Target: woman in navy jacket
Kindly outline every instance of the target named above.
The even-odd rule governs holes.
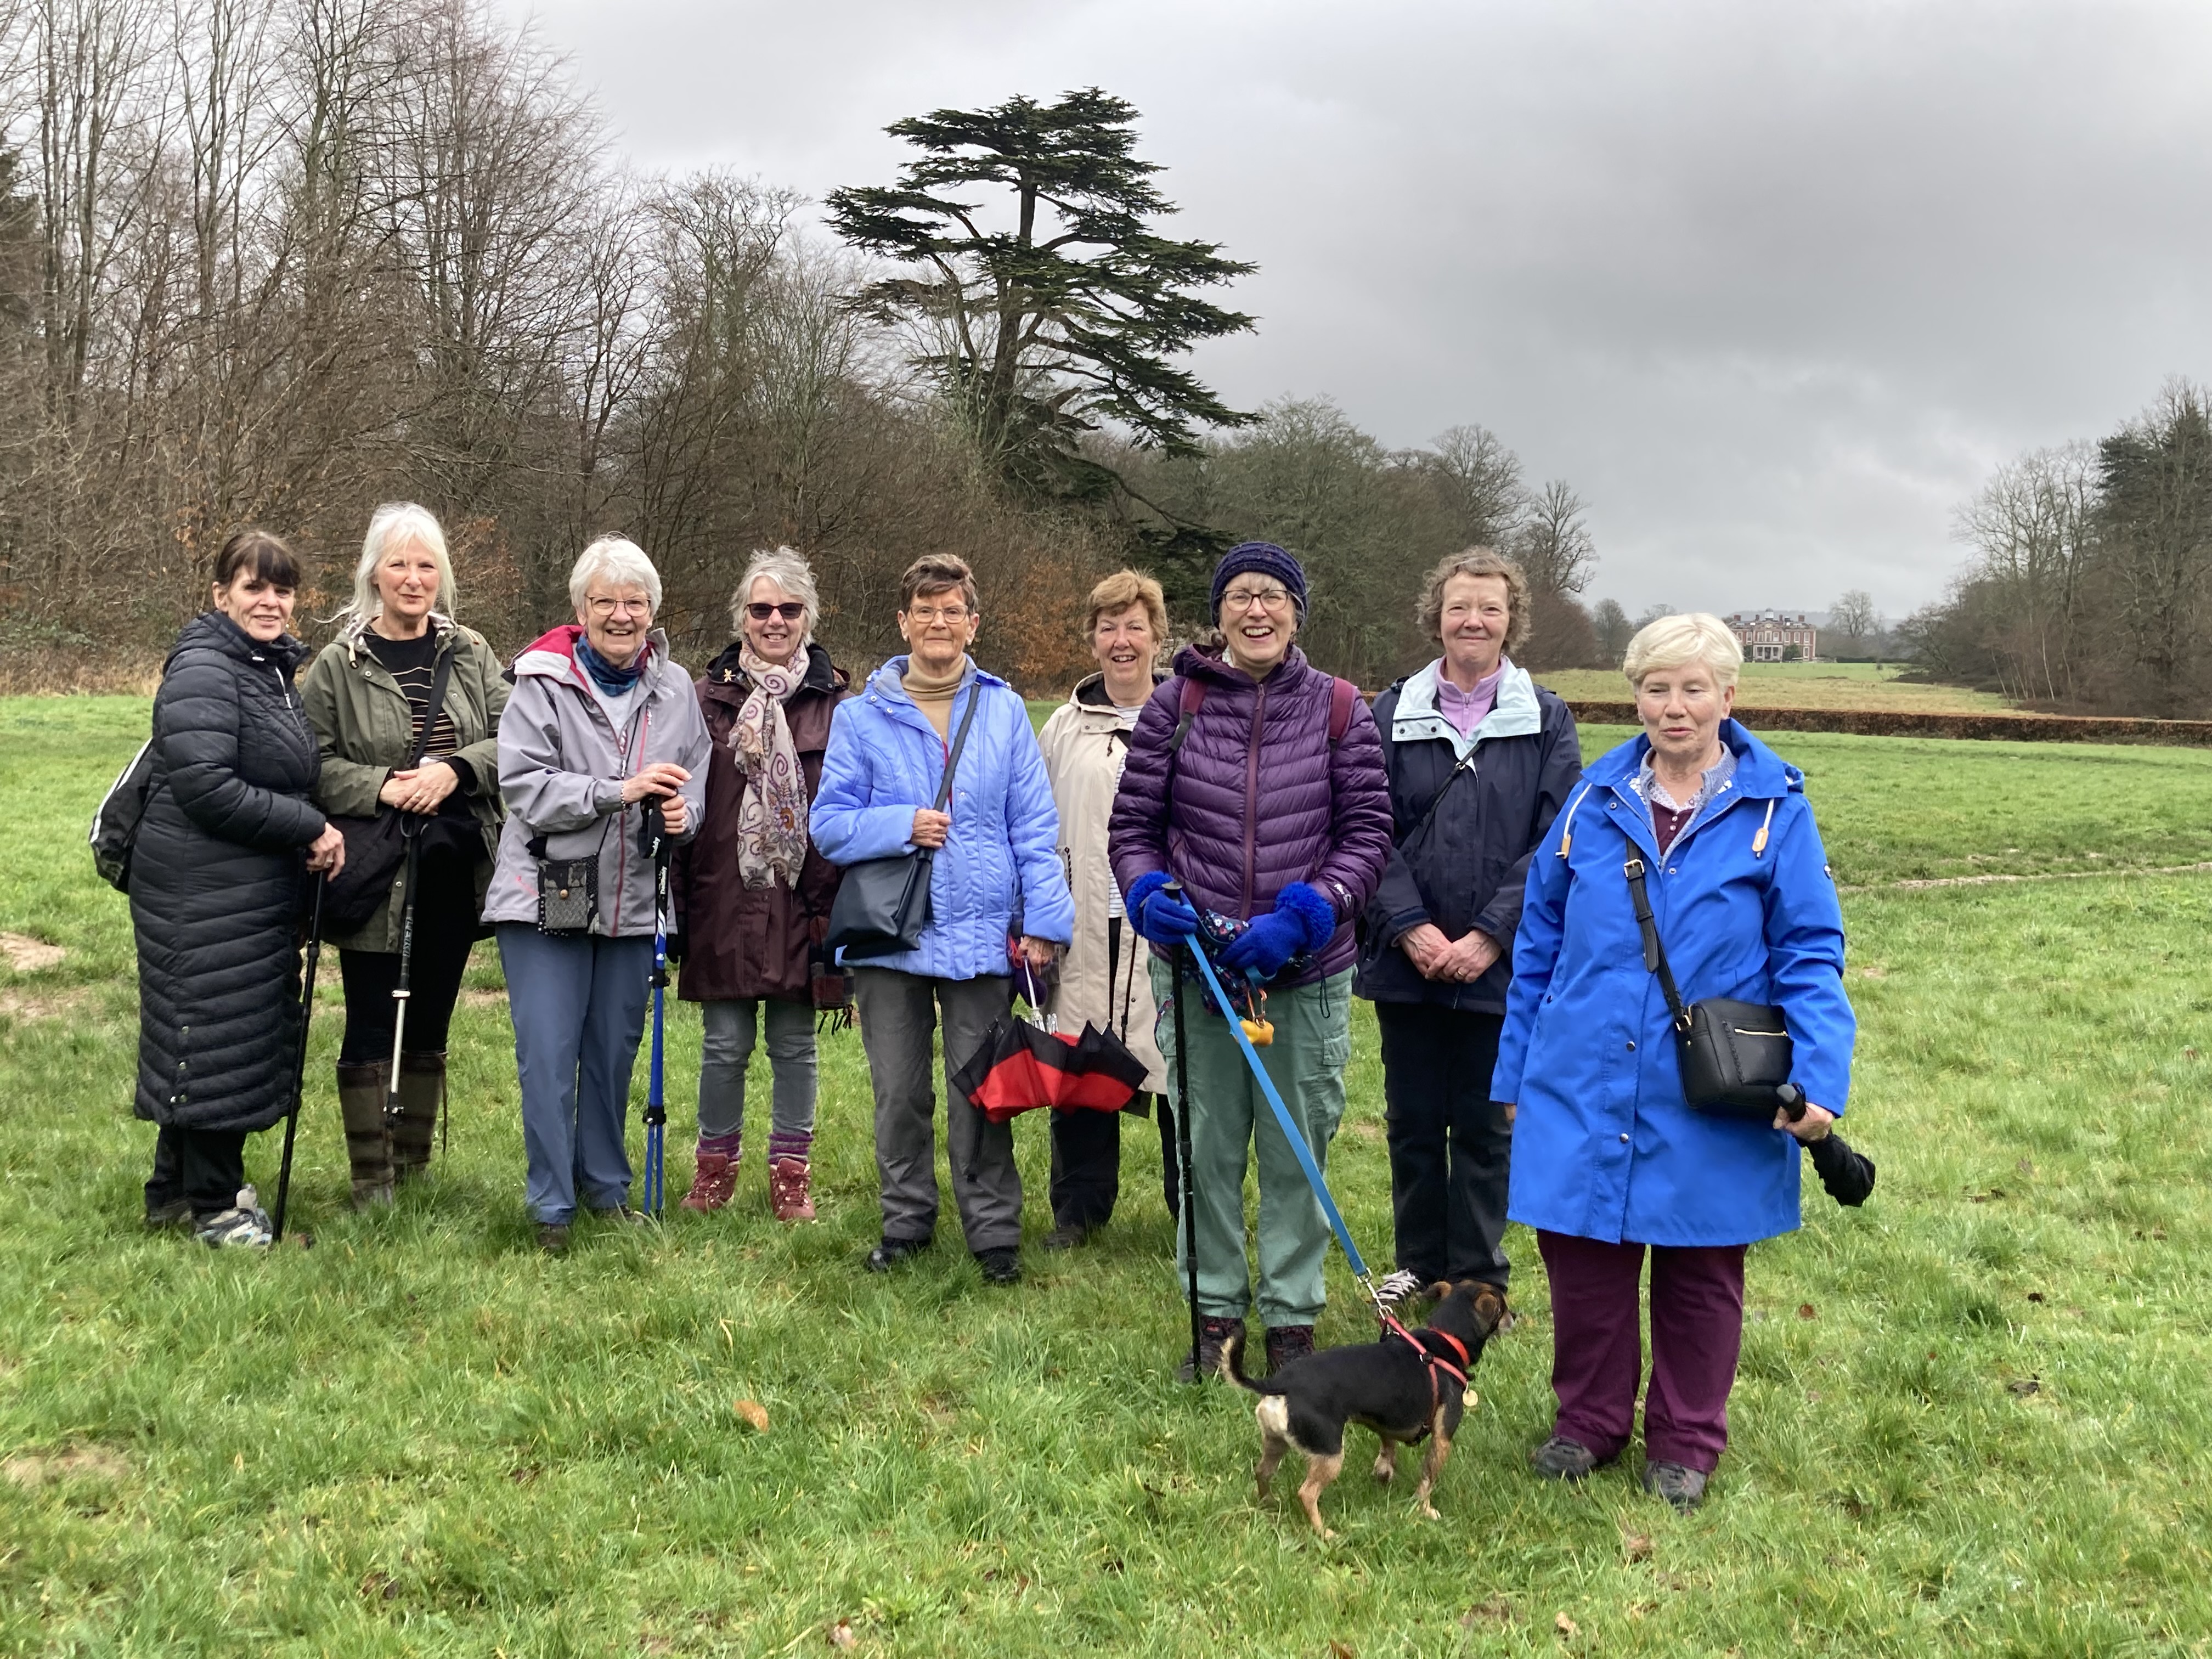
[[[1443,657],[1383,692],[1373,705],[1391,788],[1395,845],[1369,910],[1356,991],[1376,1003],[1383,1063],[1397,1267],[1428,1281],[1480,1279],[1505,1288],[1510,1267],[1502,1248],[1512,1127],[1491,1088],[1529,858],[1581,776],[1577,736],[1571,712],[1510,659],[1529,628],[1529,592],[1518,565],[1480,547],[1446,558],[1431,573],[1416,613],[1424,632],[1440,641]]]
[[[1799,1143],[1819,1139],[1845,1106],[1856,1023],[1841,981],[1844,942],[1839,906],[1802,776],[1729,717],[1741,650],[1718,618],[1698,613],[1655,621],[1632,641],[1625,664],[1646,732],[1595,762],[1531,864],[1493,1094],[1518,1106],[1509,1215],[1536,1230],[1553,1297],[1555,1431],[1530,1459],[1540,1474],[1578,1480],[1626,1447],[1642,1368],[1636,1305],[1643,1255],[1650,1247],[1652,1360],[1644,1421],[1644,1486],[1683,1509],[1698,1503],[1726,1441],[1726,1406],[1740,1351],[1745,1247],[1799,1225]],[[1808,1103],[1799,1121],[1757,1122],[1703,1114],[1686,1103],[1668,1007],[1644,955],[1625,866],[1632,854],[1644,862],[1659,935],[1685,1001],[1721,997],[1780,1006],[1794,1047],[1793,1078]]]

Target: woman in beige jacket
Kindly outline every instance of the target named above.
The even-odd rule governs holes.
[[[1101,671],[1084,679],[1045,724],[1039,738],[1060,823],[1060,854],[1075,903],[1075,937],[1061,967],[1050,1011],[1061,1030],[1079,1030],[1086,1021],[1120,1037],[1147,1067],[1146,1081],[1130,1108],[1142,1113],[1156,1099],[1169,1213],[1176,1211],[1176,1167],[1164,1065],[1153,1038],[1155,1009],[1142,943],[1127,924],[1107,859],[1108,826],[1131,730],[1158,681],[1154,665],[1167,640],[1164,593],[1157,580],[1125,568],[1103,580],[1090,594],[1086,638]],[[1119,1189],[1119,1114],[1079,1110],[1052,1114],[1051,1201],[1055,1225],[1044,1242],[1049,1249],[1079,1245],[1110,1217]]]

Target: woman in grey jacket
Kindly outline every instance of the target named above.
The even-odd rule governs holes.
[[[514,1026],[528,1168],[527,1199],[544,1250],[565,1250],[580,1182],[587,1206],[628,1220],[630,1173],[623,1132],[631,1071],[642,1030],[652,969],[656,898],[654,869],[638,848],[644,805],[658,805],[673,840],[690,839],[700,813],[710,741],[687,672],[669,659],[666,636],[651,626],[662,594],[657,571],[635,544],[612,536],[593,542],[576,562],[568,583],[578,622],[550,630],[519,655],[498,737],[499,786],[507,811],[484,916],[497,932]],[[591,860],[597,877],[587,921],[576,931],[545,932],[539,890],[539,861]]]

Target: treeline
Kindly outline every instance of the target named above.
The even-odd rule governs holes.
[[[1974,554],[1944,602],[1914,615],[1900,629],[1925,673],[1997,690],[2033,706],[2057,710],[2197,719],[2212,712],[2212,398],[2204,388],[2177,380],[2146,410],[2101,440],[2033,452],[2003,467],[1958,515],[1958,532]]]
[[[428,503],[448,526],[465,617],[505,647],[566,613],[565,571],[584,541],[611,529],[635,536],[665,574],[664,620],[688,653],[725,637],[729,586],[752,547],[789,542],[821,572],[832,647],[863,665],[892,649],[896,574],[921,551],[955,550],[975,562],[988,590],[984,656],[1035,690],[1065,684],[1085,662],[1071,635],[1094,575],[1130,558],[1163,569],[1192,628],[1194,575],[1228,540],[1265,534],[1308,558],[1318,594],[1308,637],[1321,660],[1371,685],[1419,658],[1408,617],[1418,574],[1441,553],[1476,540],[1508,542],[1540,582],[1538,654],[1563,664],[1595,653],[1576,599],[1595,560],[1579,501],[1563,483],[1532,488],[1495,436],[1468,426],[1416,452],[1389,452],[1326,404],[1284,404],[1252,416],[1194,400],[1204,436],[1115,417],[1067,422],[1066,452],[1112,479],[1111,488],[1048,488],[1006,461],[1005,434],[1027,407],[1064,409],[1069,362],[1012,365],[1022,398],[984,434],[965,391],[986,382],[884,302],[885,245],[851,233],[844,246],[799,234],[795,195],[720,172],[647,179],[626,169],[566,64],[476,0],[28,0],[6,18],[0,85],[0,666],[15,686],[150,663],[203,597],[211,553],[232,527],[258,522],[290,537],[319,566],[306,610],[325,614],[341,599],[370,507],[403,495]],[[1083,112],[1125,151],[1134,112],[1093,93]],[[1162,362],[1190,343],[1171,328],[1149,337]],[[1131,246],[1148,233],[1137,211],[1121,227]]]

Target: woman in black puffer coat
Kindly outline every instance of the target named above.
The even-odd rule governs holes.
[[[287,1111],[297,1042],[300,957],[295,920],[303,870],[335,870],[343,863],[343,837],[308,800],[318,774],[318,744],[291,680],[307,648],[287,631],[301,575],[296,560],[278,538],[246,530],[228,540],[215,567],[214,609],[187,623],[171,654],[153,708],[154,779],[131,857],[130,898],[140,969],[141,1032],[136,1114],[161,1126],[145,1200],[149,1226],[191,1224],[210,1245],[266,1244],[270,1230],[243,1178],[244,1136],[277,1122]]]

